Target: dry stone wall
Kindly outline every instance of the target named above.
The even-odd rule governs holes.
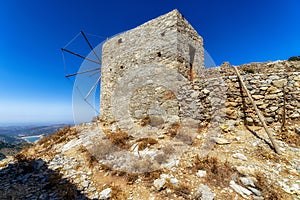
[[[248,97],[242,89],[239,81],[233,70],[228,63],[216,68],[203,70],[203,76],[189,86],[185,86],[182,90],[182,94],[179,98],[181,112],[180,117],[192,116],[199,121],[208,121],[212,120],[214,109],[224,109],[226,118],[244,122],[249,125],[260,125],[259,120]],[[283,114],[284,100],[286,107],[286,116],[288,120],[300,119],[300,62],[292,62],[284,61],[283,62],[253,63],[240,66],[239,68],[246,86],[266,120],[268,124],[282,121]],[[189,102],[191,95],[196,96],[197,101]],[[219,91],[224,89],[224,93]]]
[[[182,121],[184,119],[194,119],[200,123],[205,121],[209,122],[224,119],[230,119],[243,122],[249,125],[260,125],[260,122],[247,95],[242,89],[239,81],[233,70],[227,62],[220,67],[202,70],[202,77],[193,82],[187,81],[178,81],[176,74],[167,77],[163,76],[156,77],[151,73],[144,77],[148,82],[142,85],[136,87],[129,96],[125,90],[120,96],[126,100],[119,103],[127,101],[130,102],[128,108],[130,114],[126,118],[129,116],[134,119],[144,119],[149,116],[155,126],[165,123],[173,123]],[[254,63],[243,65],[238,68],[249,91],[266,120],[269,125],[275,122],[282,122],[284,102],[285,100],[286,114],[287,120],[300,119],[300,62],[295,62],[281,61],[283,62]],[[117,112],[121,111],[122,104],[114,104]],[[137,85],[134,82],[128,81],[134,85]],[[173,85],[177,80],[178,84]]]

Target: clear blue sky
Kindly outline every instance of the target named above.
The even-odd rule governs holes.
[[[69,40],[81,30],[101,36],[107,37],[132,28],[176,8],[182,13],[204,39],[205,48],[219,66],[224,60],[236,65],[253,61],[262,61],[286,59],[294,55],[300,55],[300,1],[296,0],[201,0],[154,0],[148,1],[126,0],[95,1],[87,0],[83,1],[69,0],[0,0],[0,124],[9,123],[48,123],[68,122],[72,121],[72,84],[64,78],[63,62],[60,50]]]

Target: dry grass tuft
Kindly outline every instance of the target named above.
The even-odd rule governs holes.
[[[97,164],[98,166],[98,162],[95,156],[94,156],[88,152],[85,153],[88,155],[87,158],[87,163],[90,168],[94,168]]]
[[[171,137],[175,137],[179,131],[179,130],[181,126],[179,122],[175,122],[177,123],[173,123],[167,131],[167,135],[169,135]]]
[[[269,183],[267,182],[268,178],[264,177],[260,172],[258,172],[255,175],[256,180],[257,178],[257,182],[255,182],[255,186],[261,191],[262,191],[262,194],[265,200],[277,200],[288,199],[287,195],[284,192],[280,187],[273,183]]]
[[[300,135],[296,134],[297,133],[284,131],[280,133],[277,137],[278,139],[283,141],[295,147],[300,147]]]
[[[146,182],[150,182],[152,186],[153,183],[152,182],[156,179],[160,178],[160,174],[162,174],[162,171],[160,170],[155,170],[157,171],[147,172],[143,173],[141,176],[143,181]]]
[[[230,181],[235,173],[238,173],[227,161],[223,163],[218,160],[218,159],[214,157],[210,157],[200,158],[197,156],[194,161],[194,170],[204,170],[208,173],[207,174],[205,178],[208,185],[212,186],[223,187],[228,187]]]
[[[144,117],[140,122],[141,127],[142,126],[146,126],[150,124],[151,122],[151,120],[149,116]]]
[[[132,184],[137,180],[139,176],[137,175],[139,174],[133,173],[128,173],[130,174],[126,174],[126,178],[127,184],[131,185]]]
[[[56,144],[69,141],[75,137],[76,137],[78,133],[75,127],[67,126],[60,129],[56,132],[55,133],[48,136],[44,137],[40,140],[37,143],[37,144],[42,146],[47,149],[52,148],[50,147],[54,144]]]
[[[122,148],[123,149],[129,149],[130,145],[129,147],[128,141],[130,137],[129,136],[126,132],[119,130],[115,131],[117,132],[112,132],[108,131],[107,130],[106,135],[111,142],[118,147]]]
[[[256,155],[263,160],[268,160],[276,162],[280,162],[281,161],[280,156],[270,149],[269,148],[265,148],[260,145],[255,148]]]
[[[82,145],[80,145],[78,149],[78,151],[82,153],[82,155],[84,155],[86,162],[89,168],[94,168],[97,164],[98,166],[98,162],[95,156],[92,155],[90,151],[86,150],[88,149]]]
[[[176,195],[184,197],[186,199],[188,199],[191,192],[191,190],[188,186],[183,184],[179,184],[179,185],[173,188],[174,192]]]
[[[113,200],[125,200],[129,198],[129,195],[124,192],[121,188],[120,186],[116,185],[111,185],[110,187],[112,190],[110,199]]]
[[[190,199],[189,195],[191,194],[191,190],[189,186],[185,184],[182,183],[177,185],[172,185],[171,183],[167,182],[166,185],[166,187],[172,190],[173,190],[174,194],[177,194],[175,195],[180,196],[184,198],[185,199]]]
[[[156,139],[152,138],[141,138],[135,141],[138,142],[139,142],[138,150],[141,151],[145,149],[147,147],[151,145],[157,144],[158,142]]]

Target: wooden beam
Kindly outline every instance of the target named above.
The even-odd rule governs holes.
[[[99,64],[101,67],[101,63],[88,58],[81,55],[77,53],[76,53],[64,48],[61,48],[61,50],[69,53],[81,58],[85,60],[87,60],[94,63]]]
[[[267,126],[265,122],[264,116],[261,113],[251,95],[246,87],[244,82],[243,81],[237,68],[235,67],[233,67],[239,79],[242,86],[254,108],[259,118],[259,119],[263,126],[274,148],[276,153],[279,154],[280,154],[280,151],[277,145],[274,140],[272,135]]]

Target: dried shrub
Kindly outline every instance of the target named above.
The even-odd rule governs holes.
[[[17,154],[16,153],[15,157],[18,161],[19,162],[23,162],[28,158],[21,152]]]
[[[138,150],[141,151],[145,149],[147,147],[151,145],[157,144],[158,142],[156,139],[152,138],[141,138],[135,141],[138,142],[139,142]]]
[[[125,149],[129,149],[129,144],[127,143],[129,139],[129,135],[126,132],[119,130],[115,132],[107,132],[106,135],[111,142],[118,147]]]
[[[255,151],[257,156],[263,160],[271,160],[275,162],[279,162],[281,161],[280,156],[273,151],[268,148],[265,148],[259,145],[259,146],[256,147]]]
[[[179,124],[181,123],[177,122],[175,124],[174,122],[168,130],[167,135],[172,136],[170,137],[175,137],[177,134],[179,130],[181,125]]]
[[[245,68],[242,70],[246,73],[249,73],[254,74],[255,73],[254,69],[246,68]]]
[[[176,96],[174,92],[170,90],[168,90],[164,92],[163,95],[163,99],[165,100],[176,99]]]
[[[288,61],[300,61],[300,56],[293,56],[289,58]]]
[[[82,145],[80,145],[78,151],[82,153],[84,153],[88,151],[86,147]]]
[[[152,182],[156,179],[160,178],[160,176],[162,173],[162,171],[160,170],[155,170],[157,171],[147,172],[146,172],[142,174],[142,178],[144,182],[151,182],[151,186],[152,184]]]
[[[121,200],[128,199],[129,197],[129,195],[124,192],[121,188],[120,186],[116,185],[111,185],[110,187],[112,190],[110,199],[115,200]]]
[[[130,174],[126,174],[126,178],[127,184],[133,184],[138,178],[139,177],[138,174],[134,173],[128,173]]]
[[[204,170],[208,173],[205,177],[207,184],[212,186],[223,187],[228,187],[229,183],[232,178],[233,174],[238,172],[226,161],[224,163],[219,161],[216,157],[210,157],[200,158],[197,156],[194,161],[194,170]]]
[[[94,168],[98,163],[98,162],[95,156],[91,154],[91,153],[87,151],[86,153],[87,163],[90,168]]]
[[[141,126],[146,126],[150,124],[151,122],[150,116],[147,116],[143,118],[140,123]]]
[[[262,192],[262,196],[263,196],[265,200],[277,200],[288,199],[287,195],[284,192],[280,187],[273,183],[269,183],[267,182],[268,178],[264,177],[260,172],[258,172],[255,174],[255,178],[258,180],[255,182],[255,186]]]
[[[300,146],[300,135],[296,135],[298,134],[292,132],[282,131],[277,137],[278,139],[283,141],[293,146],[298,147]]]
[[[191,194],[191,190],[189,186],[188,188],[188,185],[184,184],[173,185],[168,182],[166,185],[167,188],[172,189],[177,196],[180,196],[184,198],[185,199],[190,199],[189,195]]]
[[[190,188],[187,186],[183,184],[180,184],[180,185],[174,188],[174,192],[176,195],[184,197],[186,200],[188,197],[188,196],[191,192]]]
[[[54,144],[56,144],[64,142],[69,141],[75,137],[76,137],[78,133],[75,127],[67,126],[60,129],[56,132],[55,133],[48,136],[44,137],[37,142],[38,145],[43,145],[43,147],[47,149],[49,148]]]

